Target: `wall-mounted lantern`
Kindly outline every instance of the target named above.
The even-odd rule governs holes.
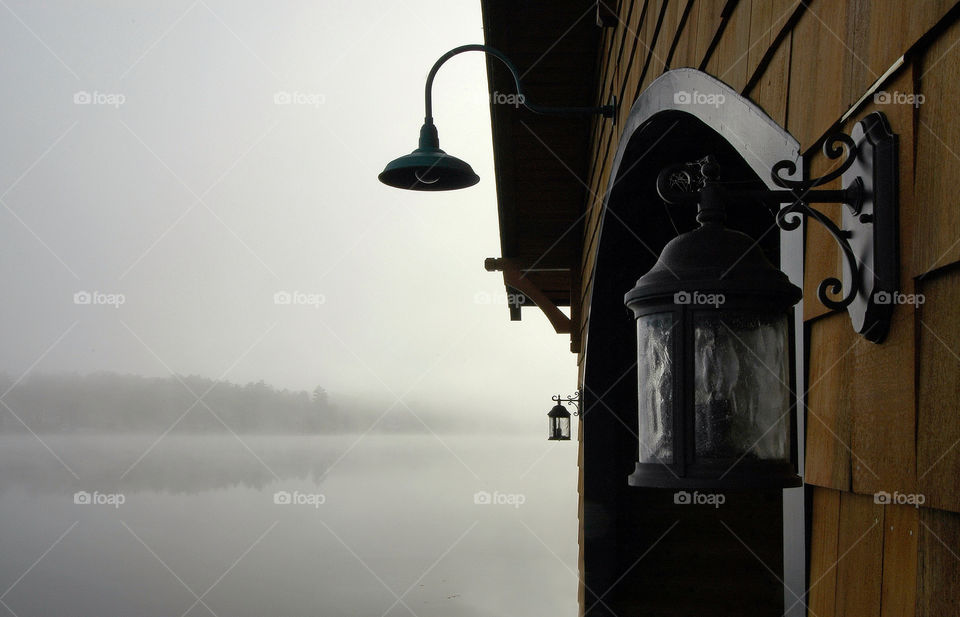
[[[609,104],[598,107],[546,107],[530,103],[522,88],[519,72],[506,55],[492,47],[480,44],[462,45],[449,51],[435,62],[428,75],[425,88],[425,119],[420,131],[418,147],[411,153],[390,161],[378,177],[380,181],[392,187],[411,190],[430,191],[452,190],[466,188],[477,183],[479,179],[469,164],[460,159],[447,154],[439,148],[438,131],[433,123],[432,108],[432,87],[435,76],[441,65],[454,56],[469,51],[480,51],[496,57],[507,67],[514,79],[518,103],[530,111],[540,114],[565,115],[600,115],[615,120],[617,105],[616,97],[612,97]]]
[[[665,169],[657,179],[658,193],[670,204],[699,204],[699,228],[674,238],[665,246],[655,266],[624,297],[635,317],[637,330],[639,457],[630,485],[649,487],[755,488],[800,486],[797,470],[797,398],[794,380],[794,307],[803,292],[766,258],[752,237],[725,227],[725,203],[738,200],[790,205],[779,211],[777,221],[782,229],[796,229],[803,214],[824,224],[839,243],[847,262],[843,281],[831,277],[819,285],[818,296],[829,308],[848,310],[858,331],[872,341],[881,341],[889,325],[889,314],[875,296],[893,292],[897,277],[896,222],[896,141],[882,115],[873,114],[859,124],[852,138],[839,134],[824,144],[825,155],[836,159],[846,150],[847,157],[838,170],[824,177],[801,182],[782,179],[780,172],[795,173],[793,163],[783,160],[772,168],[774,182],[788,190],[731,191],[718,182],[719,168],[711,156],[692,164]],[[845,203],[844,230],[806,204],[811,203]],[[845,175],[842,190],[812,190],[854,168],[859,170],[856,176]],[[841,300],[829,298],[844,291]]]
[[[548,440],[570,440],[571,436],[571,415],[562,403],[569,403],[574,405],[578,411],[573,412],[573,416],[580,416],[580,395],[579,391],[575,397],[562,397],[558,394],[551,399],[557,403],[548,413],[548,421],[549,425]]]

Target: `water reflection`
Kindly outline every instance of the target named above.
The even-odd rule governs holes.
[[[567,450],[534,438],[443,436],[365,436],[300,437],[209,435],[170,434],[154,444],[158,435],[40,436],[51,451],[29,436],[0,436],[0,590],[11,588],[2,599],[18,616],[189,615],[384,615],[388,617],[490,616],[507,614],[569,616],[576,614],[576,469]],[[74,504],[76,491],[124,495],[122,505]],[[276,494],[322,495],[322,500],[277,503]],[[523,495],[522,499],[476,499],[483,492],[498,496]],[[562,469],[570,480],[566,487],[553,476]]]
[[[0,437],[0,492],[16,486],[28,491],[57,492],[79,485],[130,492],[147,491],[190,494],[234,487],[261,489],[279,480],[297,480],[319,484],[331,465],[356,437],[262,437],[246,435],[242,437],[172,434],[158,441],[155,435],[119,434],[115,435],[41,435],[38,439],[21,435]]]

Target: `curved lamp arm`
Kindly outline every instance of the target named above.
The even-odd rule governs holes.
[[[434,79],[440,67],[449,59],[459,54],[470,51],[480,51],[493,56],[500,60],[507,68],[513,77],[517,92],[519,102],[526,108],[534,113],[543,114],[572,115],[588,115],[599,114],[606,118],[615,118],[617,104],[615,96],[611,98],[611,103],[597,107],[553,107],[541,106],[529,103],[522,89],[519,72],[507,56],[495,48],[481,44],[467,44],[450,50],[443,55],[435,62],[428,75],[425,87],[425,123],[433,124],[432,107],[432,88]]]

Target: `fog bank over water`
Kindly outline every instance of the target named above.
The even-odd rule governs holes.
[[[242,384],[213,380],[197,376],[174,376],[158,378],[104,372],[92,374],[32,374],[19,381],[7,375],[0,375],[0,392],[9,392],[4,398],[7,413],[0,416],[0,433],[36,432],[41,433],[159,433],[171,430],[179,432],[223,432],[308,435],[315,434],[355,433],[506,432],[517,429],[517,424],[483,422],[485,418],[436,409],[416,409],[401,401],[373,401],[361,396],[336,397],[319,384],[309,391],[281,390],[261,381]]]

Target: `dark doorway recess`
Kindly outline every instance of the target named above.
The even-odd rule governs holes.
[[[584,609],[589,617],[621,615],[780,616],[784,611],[783,563],[783,491],[724,491],[721,505],[712,490],[700,493],[705,503],[681,503],[686,499],[672,490],[642,489],[626,485],[637,458],[637,388],[634,320],[623,304],[624,293],[654,264],[663,246],[673,237],[696,227],[695,208],[666,205],[655,192],[656,176],[664,167],[714,155],[721,165],[721,180],[741,188],[763,189],[767,186],[730,142],[698,118],[684,111],[666,110],[651,116],[632,133],[615,168],[599,238],[585,345],[583,441],[583,525]],[[780,263],[780,234],[771,211],[761,203],[730,203],[727,226],[752,236],[774,264]]]

